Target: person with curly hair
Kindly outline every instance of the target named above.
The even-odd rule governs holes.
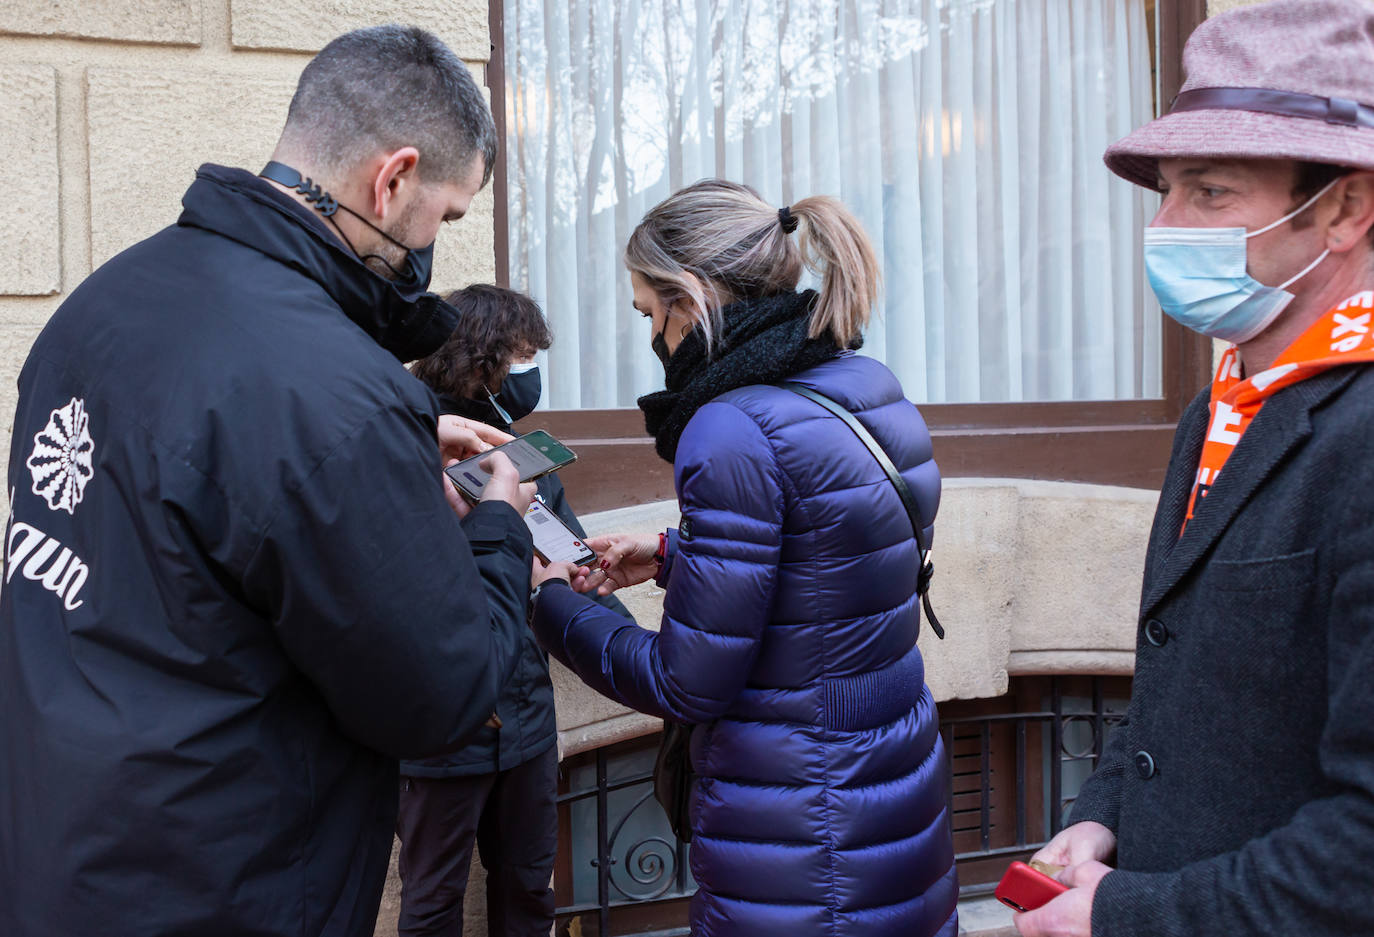
[[[398,833],[402,842],[399,863],[403,889],[398,933],[406,937],[462,934],[464,896],[474,843],[487,873],[487,932],[494,937],[531,937],[548,934],[554,918],[554,900],[549,885],[556,852],[556,733],[553,692],[546,656],[527,633],[512,678],[503,689],[493,717],[467,747],[444,756],[402,763]],[[458,311],[458,325],[440,349],[412,364],[411,369],[439,398],[441,412],[478,420],[505,432],[534,410],[541,397],[540,373],[533,356],[551,345],[552,335],[537,304],[523,293],[479,283],[449,295],[447,302]],[[555,474],[537,480],[539,498],[582,538],[586,535]],[[617,598],[606,595],[600,603],[630,622],[634,619]]]

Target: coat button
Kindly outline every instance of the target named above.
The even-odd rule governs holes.
[[[1161,647],[1167,642],[1169,635],[1167,627],[1160,621],[1156,619],[1149,619],[1145,625],[1144,631],[1147,642],[1155,647]]]
[[[1139,775],[1143,780],[1147,780],[1153,777],[1156,772],[1156,766],[1152,755],[1148,751],[1141,750],[1136,753],[1134,757],[1134,764]]]

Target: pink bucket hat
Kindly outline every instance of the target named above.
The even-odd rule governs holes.
[[[1157,190],[1157,159],[1181,157],[1215,157],[1311,161],[1374,170],[1374,0],[1273,0],[1220,14],[1201,23],[1189,38],[1184,49],[1185,84],[1167,113],[1108,147],[1103,160],[1114,173],[1138,185]]]

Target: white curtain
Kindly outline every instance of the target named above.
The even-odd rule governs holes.
[[[916,402],[1022,401],[1158,397],[1161,389],[1160,315],[1142,275],[1141,235],[1155,198],[1108,173],[1100,159],[1106,145],[1151,118],[1152,108],[1150,49],[1143,0],[504,0],[511,281],[543,304],[556,336],[547,360],[544,405],[559,409],[633,406],[636,396],[662,386],[662,369],[649,350],[649,329],[634,311],[621,250],[645,211],[682,186],[711,175],[748,183],[779,207],[811,194],[837,195],[861,218],[882,258],[885,293],[862,352],[887,362]]]

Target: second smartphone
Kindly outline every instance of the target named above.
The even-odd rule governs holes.
[[[596,555],[542,500],[535,498],[527,509],[524,520],[532,535],[535,551],[543,562],[567,562],[582,566],[588,565],[596,559]]]

